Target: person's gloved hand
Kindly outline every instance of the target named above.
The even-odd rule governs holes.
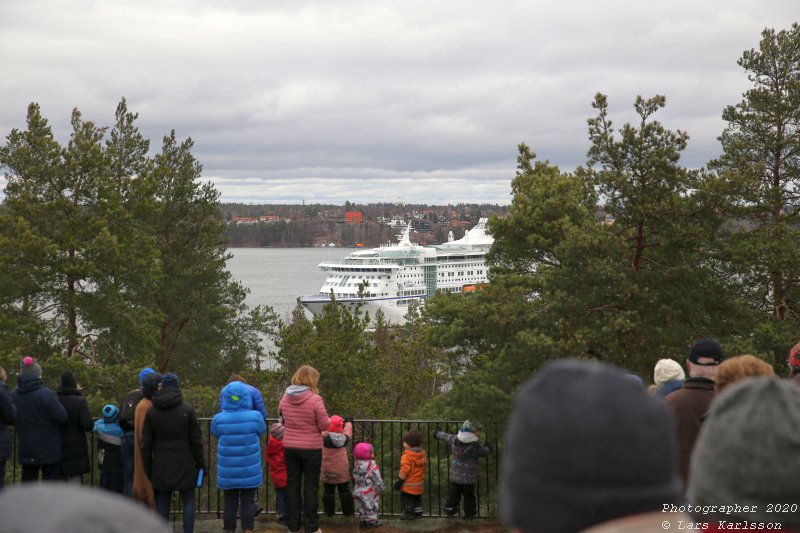
[[[404,483],[404,480],[403,480],[399,478],[394,482],[394,489],[399,491],[401,490]]]

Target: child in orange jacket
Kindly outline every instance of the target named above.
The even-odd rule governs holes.
[[[424,490],[425,471],[428,463],[426,453],[421,447],[422,435],[419,430],[413,429],[405,435],[403,444],[404,450],[401,456],[399,478],[395,483],[395,488],[401,491],[401,504],[403,508],[401,519],[407,520],[420,518],[423,513],[421,496]]]

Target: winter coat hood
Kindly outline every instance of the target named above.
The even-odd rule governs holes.
[[[286,389],[285,393],[287,398],[292,404],[299,405],[303,403],[314,394],[310,387],[303,385],[291,385]]]
[[[348,436],[343,433],[328,432],[327,437],[330,441],[333,448],[340,448],[346,445],[348,441]]]
[[[420,447],[407,448],[403,453],[408,456],[410,461],[413,466],[417,466],[424,467],[427,463],[427,459],[426,452]]]
[[[250,391],[246,384],[239,381],[235,381],[226,385],[222,391],[222,403],[221,407],[223,411],[228,411],[253,410],[253,400]]]
[[[162,378],[161,374],[157,373],[148,373],[142,381],[142,385],[141,390],[143,397],[152,400],[155,394],[158,390],[158,386]]]
[[[155,407],[162,409],[168,409],[180,406],[183,402],[182,395],[180,390],[172,387],[164,388],[155,393],[151,401]]]
[[[99,440],[115,446],[120,446],[124,433],[119,424],[115,421],[109,422],[105,419],[99,419],[94,422],[93,432]]]
[[[75,387],[68,387],[60,386],[56,391],[59,396],[65,396],[70,395],[83,396],[83,392],[79,389]]]
[[[362,460],[354,460],[354,464],[353,471],[354,475],[363,475],[375,467],[376,464],[374,459]]]
[[[43,383],[41,378],[33,376],[34,375],[25,374],[19,376],[17,384],[17,390],[21,393],[25,393],[33,391],[43,387]]]

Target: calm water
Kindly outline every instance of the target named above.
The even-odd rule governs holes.
[[[235,278],[251,291],[246,301],[249,306],[270,305],[281,318],[288,320],[299,296],[318,293],[327,275],[316,266],[325,259],[342,257],[350,253],[353,249],[341,248],[230,248],[233,257],[227,263],[228,269]]]

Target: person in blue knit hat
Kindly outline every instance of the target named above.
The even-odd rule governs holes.
[[[98,461],[100,469],[100,487],[113,492],[122,493],[124,488],[123,465],[121,454],[121,446],[124,433],[119,424],[119,410],[117,406],[112,404],[106,404],[102,409],[102,418],[94,422],[93,432],[97,438],[98,448]]]
[[[123,398],[120,409],[119,423],[124,433],[122,440],[121,455],[123,466],[124,485],[123,490],[124,494],[128,496],[133,496],[135,443],[135,415],[136,409],[140,401],[145,397],[143,391],[146,376],[157,373],[150,367],[144,367],[138,374],[138,379],[139,387],[131,391]]]
[[[211,425],[211,433],[219,439],[217,450],[217,487],[224,491],[224,504],[223,529],[227,532],[235,532],[237,512],[241,503],[241,520],[242,530],[246,532],[254,530],[255,509],[254,498],[257,488],[263,484],[263,470],[261,460],[260,436],[266,432],[266,424],[262,415],[253,408],[253,400],[248,385],[239,381],[233,381],[222,389],[222,411],[213,417]]]

